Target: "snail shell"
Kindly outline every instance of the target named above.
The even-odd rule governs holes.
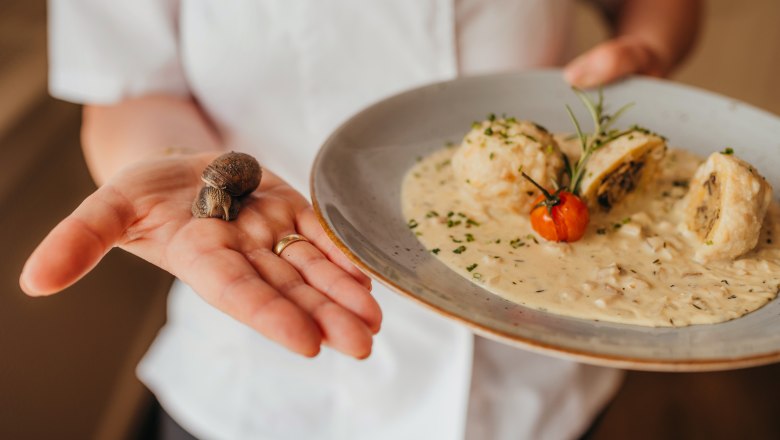
[[[240,197],[250,193],[258,187],[262,176],[262,170],[257,160],[248,154],[236,152],[229,152],[218,157],[207,166],[203,172],[201,178],[208,186],[226,191],[229,194],[234,197]]]

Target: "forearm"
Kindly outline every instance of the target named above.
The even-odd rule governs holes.
[[[88,105],[84,107],[82,129],[82,144],[87,164],[95,181],[100,185],[122,168],[132,163],[149,158],[181,151],[217,151],[223,148],[222,142],[216,130],[194,100],[166,95],[152,95],[124,101],[115,105],[105,106]]]
[[[640,39],[653,53],[658,59],[659,74],[664,75],[668,73],[683,59],[693,46],[699,28],[702,5],[702,0],[625,0],[617,12],[615,26],[616,36]]]

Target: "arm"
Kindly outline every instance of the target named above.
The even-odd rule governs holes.
[[[85,105],[83,113],[82,134],[82,146],[86,161],[92,175],[97,184],[101,185],[122,168],[137,161],[182,151],[186,147],[187,151],[194,152],[220,151],[224,148],[216,131],[197,105],[192,99],[163,95],[155,95],[127,100],[118,105],[108,106]]]
[[[360,359],[371,353],[372,335],[378,331],[382,314],[370,294],[370,281],[347,260],[325,235],[306,199],[266,169],[259,189],[242,201],[242,213],[232,223],[216,219],[194,219],[189,208],[201,185],[200,172],[223,149],[218,134],[193,100],[164,96],[150,96],[121,102],[112,106],[86,106],[82,133],[84,150],[92,174],[102,186],[50,232],[27,261],[19,281],[22,289],[33,297],[59,292],[91,270],[112,247],[118,246],[166,270],[189,285],[210,304],[289,349],[307,356],[317,355],[322,343]],[[293,244],[278,257],[271,249],[281,237],[296,231],[311,241]]]
[[[692,48],[698,31],[702,6],[701,0],[626,0],[614,11],[614,35],[612,39],[598,45],[572,61],[565,69],[565,78],[574,85],[581,87],[591,87],[610,82],[633,73],[661,76],[668,75]]]

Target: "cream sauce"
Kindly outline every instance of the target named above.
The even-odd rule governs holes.
[[[758,245],[754,250],[734,261],[699,264],[692,260],[696,244],[678,228],[682,215],[681,200],[687,191],[687,183],[702,160],[681,150],[669,150],[655,185],[637,194],[608,213],[591,213],[591,222],[583,239],[572,244],[547,242],[533,232],[528,216],[492,211],[477,204],[460,194],[449,162],[456,148],[449,146],[424,158],[405,175],[402,191],[402,209],[412,231],[428,250],[456,272],[499,296],[531,308],[579,318],[649,326],[683,326],[727,321],[756,310],[775,298],[780,287],[780,239],[773,235],[780,222],[780,207],[775,200],[770,205]]]

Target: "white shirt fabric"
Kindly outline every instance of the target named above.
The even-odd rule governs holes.
[[[410,87],[467,74],[514,70],[559,64],[567,42],[572,0],[245,0],[213,2],[202,0],[135,0],[131,2],[109,2],[101,0],[54,0],[50,2],[50,87],[52,95],[76,102],[110,104],[132,96],[154,93],[193,95],[235,149],[248,151],[306,195],[308,172],[320,143],[341,121],[373,101]],[[167,412],[191,433],[203,439],[562,439],[578,437],[619,386],[621,373],[530,353],[473,336],[469,331],[375,284],[374,293],[385,316],[370,359],[358,362],[325,348],[314,360],[294,355],[204,303],[189,287],[177,281],[169,296],[168,321],[138,368],[138,376],[154,392]]]

